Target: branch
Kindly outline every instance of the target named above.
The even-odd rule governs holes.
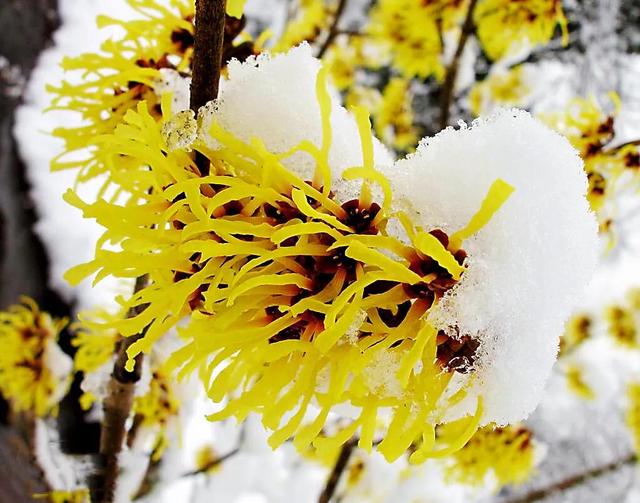
[[[338,457],[321,495],[319,496],[318,503],[329,503],[335,492],[343,472],[346,468],[353,451],[357,444],[358,440],[357,438],[352,438],[343,445]]]
[[[228,459],[234,456],[240,452],[240,447],[236,447],[227,453],[209,462],[205,465],[195,470],[183,474],[179,477],[188,477],[197,475],[209,472],[211,470]]]
[[[216,98],[218,94],[223,47],[225,18],[225,0],[196,0],[196,7],[194,47],[192,66],[192,79],[190,93],[190,109],[197,113],[200,108],[210,101]]]
[[[338,25],[348,0],[339,0],[335,15],[327,36],[317,55],[317,59],[321,59],[333,43],[337,35],[339,34]]]
[[[223,51],[226,5],[226,0],[196,0],[196,8],[194,46],[192,65],[192,79],[190,91],[190,108],[197,114],[200,107],[217,98],[218,94]],[[210,162],[202,153],[196,152],[195,161],[202,176],[208,175]]]
[[[108,387],[108,392],[103,404],[104,416],[101,428],[100,447],[97,472],[92,478],[92,501],[99,501],[103,503],[110,503],[114,500],[117,478],[119,474],[118,457],[122,449],[126,433],[125,423],[128,418],[132,406],[135,386],[141,377],[142,367],[142,353],[136,357],[133,371],[129,372],[124,368],[128,358],[127,349],[144,335],[144,331],[138,334],[124,339],[119,346],[116,359]],[[146,275],[137,278],[134,289],[134,295],[145,287],[148,281]],[[128,319],[139,315],[147,306],[141,305],[130,309],[127,315]]]
[[[505,503],[530,503],[542,500],[554,494],[561,492],[617,470],[626,465],[637,462],[638,458],[636,454],[632,453],[623,458],[581,473],[576,474],[547,487],[532,491],[522,496],[506,500]]]
[[[471,0],[468,9],[461,31],[459,42],[452,60],[447,70],[442,90],[440,117],[440,126],[443,130],[448,124],[450,115],[450,111],[454,95],[454,89],[458,72],[460,60],[469,37],[474,28],[473,17],[473,13],[478,0]]]

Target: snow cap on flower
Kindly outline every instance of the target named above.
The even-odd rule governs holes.
[[[303,141],[308,141],[318,146],[322,144],[323,131],[320,106],[316,96],[317,77],[322,63],[312,55],[311,48],[306,42],[285,53],[272,56],[265,54],[250,58],[243,63],[233,59],[228,66],[228,79],[222,82],[218,99],[200,111],[203,130],[206,136],[213,117],[226,130],[247,143],[256,136],[262,140],[269,151],[279,154],[288,151]],[[359,184],[340,181],[341,174],[347,168],[361,164],[362,158],[358,128],[352,114],[340,105],[337,92],[330,86],[331,102],[331,112],[330,116],[332,133],[329,161],[335,181],[341,184],[333,188],[344,201],[357,197]],[[286,167],[305,180],[313,179],[315,162],[311,156],[300,151],[282,162]],[[374,138],[374,160],[376,165],[392,165],[393,158],[381,143]],[[214,148],[215,141],[205,137],[205,141]]]
[[[438,327],[450,335],[468,335],[481,343],[477,351],[475,391],[485,397],[484,422],[511,423],[526,417],[538,403],[557,352],[558,339],[576,301],[591,277],[597,261],[597,225],[585,198],[586,179],[579,156],[566,140],[523,111],[503,110],[488,118],[456,130],[449,128],[432,138],[423,140],[415,154],[397,163],[391,178],[396,190],[415,211],[420,222],[427,227],[440,227],[450,234],[464,227],[476,210],[494,179],[502,178],[516,189],[499,212],[475,235],[464,242],[469,264],[463,279],[440,303]]]

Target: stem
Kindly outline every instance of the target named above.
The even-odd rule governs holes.
[[[338,25],[348,0],[339,0],[338,4],[333,21],[329,29],[328,35],[320,49],[317,55],[318,60],[319,58],[320,60],[333,43],[337,35],[339,34]]]
[[[454,89],[458,72],[460,60],[469,37],[474,28],[473,17],[473,13],[478,0],[471,0],[469,4],[467,13],[462,27],[459,41],[455,53],[451,62],[447,69],[444,84],[443,82],[440,116],[440,126],[443,130],[448,124],[450,115],[450,111],[454,95]]]
[[[200,107],[217,97],[219,88],[220,71],[222,59],[226,4],[225,0],[196,0],[195,38],[192,66],[192,79],[190,93],[190,109],[197,113]]]
[[[195,34],[194,39],[194,49],[192,65],[192,79],[190,91],[190,108],[197,114],[200,107],[217,98],[218,94],[223,51],[226,5],[226,0],[196,0]],[[209,174],[209,161],[201,152],[196,152],[195,160],[201,175],[205,176]]]
[[[621,459],[616,460],[596,468],[580,473],[576,474],[547,487],[532,491],[522,496],[506,500],[505,503],[530,503],[542,500],[552,495],[582,484],[616,470],[624,466],[638,461],[637,455],[634,452]]]
[[[318,503],[329,503],[335,492],[342,475],[348,464],[350,458],[358,440],[356,438],[352,438],[343,445],[335,464],[324,488],[318,500]]]
[[[239,453],[241,447],[237,447],[225,454],[211,461],[204,466],[198,469],[182,474],[181,477],[187,477],[194,476],[200,474],[206,473],[225,461]]]
[[[110,503],[114,500],[117,478],[119,474],[118,456],[122,449],[126,433],[125,423],[128,418],[132,405],[135,386],[141,377],[142,367],[142,353],[136,357],[133,371],[129,372],[124,368],[128,357],[126,351],[132,344],[144,335],[144,330],[143,332],[124,339],[119,346],[116,359],[108,387],[108,393],[103,405],[104,417],[101,429],[99,461],[98,471],[94,477],[92,501],[99,501],[103,503]],[[134,295],[146,286],[148,281],[146,275],[137,278],[134,289]],[[141,305],[130,309],[127,315],[128,319],[139,315],[147,306]]]

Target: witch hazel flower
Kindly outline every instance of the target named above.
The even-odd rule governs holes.
[[[350,113],[338,105],[321,64],[304,44],[282,55],[231,63],[218,99],[194,115],[169,113],[171,96],[163,96],[162,123],[155,121],[144,102],[128,112],[114,133],[97,139],[114,161],[128,166],[127,177],[120,177],[121,200],[84,202],[71,190],[64,197],[106,228],[93,260],[68,272],[72,283],[97,272],[97,278],[149,276],[151,285],[121,301],[123,310],[146,305],[135,317],[113,321],[122,335],[145,334],[128,348],[129,360],[150,349],[176,324],[182,344],[164,366],[184,376],[197,372],[217,409],[211,421],[259,413],[273,449],[291,438],[299,451],[329,452],[356,435],[363,450],[375,448],[390,462],[412,447],[411,462],[444,456],[461,448],[482,424],[519,421],[535,407],[557,350],[558,339],[574,298],[589,278],[596,261],[596,226],[584,197],[586,181],[579,159],[567,142],[523,112],[507,111],[456,132],[452,128],[422,143],[415,155],[395,163],[371,132],[367,113],[362,108]],[[193,149],[209,160],[205,166],[193,160]],[[331,417],[345,413],[345,420],[327,427]]]

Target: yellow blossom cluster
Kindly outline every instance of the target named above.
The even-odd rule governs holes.
[[[620,111],[621,105],[619,98],[614,92],[609,94],[614,110],[607,111],[593,98],[588,99],[576,98],[569,104],[564,112],[547,115],[543,117],[552,127],[565,136],[579,152],[584,162],[589,184],[587,197],[592,208],[597,213],[601,232],[610,235],[610,246],[615,245],[615,237],[612,233],[612,223],[615,217],[615,205],[610,204],[617,192],[631,186],[637,188],[640,181],[640,153],[636,144],[627,144],[615,145],[615,120]]]
[[[509,484],[522,484],[534,473],[535,449],[532,434],[527,428],[521,425],[512,425],[504,427],[496,427],[491,424],[478,430],[463,448],[453,454],[446,469],[446,477],[449,481],[476,486],[483,486],[489,477],[493,476],[498,483],[498,489]]]
[[[640,311],[636,307],[631,304],[616,304],[608,307],[605,311],[605,319],[608,324],[608,333],[619,344],[624,347],[631,349],[640,349],[640,337],[638,329],[638,315]],[[636,296],[638,291],[635,291]]]
[[[11,306],[8,311],[0,312],[0,344],[2,348],[0,352],[0,393],[8,401],[16,412],[28,412],[40,417],[56,412],[57,404],[70,384],[67,373],[57,371],[56,364],[63,364],[67,357],[62,352],[57,343],[60,332],[67,325],[67,320],[53,318],[48,314],[41,311],[33,300],[23,297],[20,304]]]
[[[83,488],[70,491],[62,490],[57,490],[47,493],[37,494],[33,495],[36,500],[46,500],[52,503],[89,503],[89,491]]]
[[[318,38],[329,25],[333,13],[337,6],[337,2],[324,0],[298,0],[294,15],[289,19],[281,36],[272,48],[272,52],[284,52],[304,41],[313,42]],[[290,11],[293,6],[289,6]]]
[[[563,43],[568,43],[567,21],[563,13],[561,0],[480,0],[477,5],[474,14],[477,35],[484,51],[490,59],[496,60],[510,55],[525,47],[547,44],[553,36],[558,25],[562,31]]]
[[[427,231],[416,226],[406,214],[393,210],[390,183],[373,165],[373,141],[366,112],[358,110],[356,115],[361,137],[362,165],[345,170],[343,178],[362,181],[360,198],[350,201],[336,201],[328,158],[331,141],[331,101],[323,69],[316,86],[324,139],[318,146],[306,141],[281,155],[268,151],[258,137],[246,144],[214,122],[206,133],[220,146],[214,151],[198,140],[192,146],[208,159],[205,177],[189,150],[168,147],[162,130],[172,132],[168,100],[163,100],[165,127],[153,117],[144,101],[127,113],[115,131],[96,140],[112,157],[104,164],[127,175],[112,175],[128,198],[117,202],[100,199],[86,204],[70,189],[64,198],[106,228],[93,261],[73,269],[66,275],[73,284],[93,273],[123,277],[150,276],[151,284],[122,303],[123,311],[143,304],[147,307],[134,317],[114,321],[111,325],[122,335],[145,334],[129,347],[128,356],[150,351],[154,343],[185,316],[190,321],[178,330],[185,345],[172,356],[165,369],[179,369],[182,376],[197,370],[212,400],[222,405],[210,418],[217,421],[233,415],[241,421],[251,412],[260,412],[265,426],[273,432],[269,442],[274,448],[291,437],[302,452],[312,443],[318,449],[333,449],[359,432],[360,447],[371,450],[380,415],[392,415],[378,449],[390,461],[402,455],[417,437],[422,437],[422,448],[411,455],[414,461],[447,454],[461,447],[475,431],[482,415],[482,398],[477,399],[476,414],[457,420],[449,435],[435,436],[435,425],[441,422],[447,409],[464,398],[473,378],[474,340],[456,341],[438,333],[428,320],[429,311],[439,298],[459,281],[465,269],[462,241],[479,230],[502,205],[514,189],[497,179],[477,213],[465,228],[450,236],[438,229]],[[351,404],[358,412],[353,422],[328,437],[321,434],[330,412],[338,404]],[[308,155],[317,162],[314,179],[305,181],[283,166],[283,161],[295,153]],[[386,230],[393,219],[403,230],[404,237],[394,236]],[[384,199],[379,203],[373,200],[373,184],[380,187]],[[315,409],[315,418],[309,424],[302,421]],[[450,388],[455,373],[462,377]]]
[[[102,175],[112,175],[101,152],[101,146],[92,141],[98,136],[112,133],[128,110],[135,109],[138,102],[145,101],[152,116],[157,120],[161,119],[160,96],[165,87],[175,87],[177,81],[190,75],[194,44],[194,2],[190,0],[170,0],[168,4],[154,0],[127,0],[128,5],[141,17],[126,21],[102,15],[97,18],[98,28],[117,27],[121,35],[102,42],[99,52],[64,58],[60,66],[71,76],[57,85],[50,85],[46,88],[53,96],[50,110],[70,111],[80,116],[83,125],[56,128],[52,134],[64,141],[64,151],[52,160],[52,170],[75,169],[79,170],[78,183]],[[224,63],[232,57],[244,59],[258,50],[243,31],[244,19],[227,18],[223,54]],[[241,15],[241,0],[228,3],[228,10]]]
[[[423,79],[432,76],[440,81],[444,76],[444,67],[442,59],[442,33],[456,26],[464,11],[464,6],[469,2],[458,0],[432,0],[425,2],[421,0],[380,0],[372,10],[367,32],[373,40],[391,61],[391,65],[405,78],[417,77]]]
[[[414,149],[418,140],[418,134],[417,129],[414,125],[414,117],[408,81],[400,78],[392,78],[384,88],[381,99],[373,113],[375,129],[379,137],[389,145],[393,146],[396,150],[405,152]]]
[[[566,322],[565,331],[560,340],[560,356],[565,356],[570,353],[584,342],[592,337],[592,332],[594,321],[591,315],[587,313],[576,313]]]
[[[135,398],[133,404],[134,419],[140,427],[145,427],[157,430],[152,459],[156,460],[160,458],[168,444],[167,428],[170,420],[177,417],[180,409],[180,402],[175,392],[172,376],[160,367],[155,368],[152,373],[148,391],[143,395]]]
[[[470,106],[473,115],[477,117],[497,106],[510,107],[522,107],[526,99],[530,92],[530,88],[525,82],[523,72],[524,67],[521,64],[505,71],[500,71],[490,74],[487,78],[474,84],[469,95]]]

